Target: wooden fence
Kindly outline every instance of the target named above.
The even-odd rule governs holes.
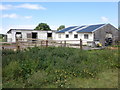
[[[49,40],[35,39],[28,38],[26,39],[16,39],[16,42],[0,42],[1,45],[0,45],[2,48],[3,49],[15,49],[19,50],[24,49],[28,47],[32,47],[36,46],[47,47],[51,46],[58,47],[67,47],[78,48],[82,49],[82,40],[81,39],[79,40]],[[72,42],[74,43],[69,43]]]

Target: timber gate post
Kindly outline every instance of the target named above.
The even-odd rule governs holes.
[[[19,50],[20,50],[19,42],[17,38],[16,39],[16,49]]]
[[[42,45],[42,39],[41,41],[41,47]]]
[[[48,47],[48,40],[46,40],[46,47]]]
[[[82,39],[80,39],[80,48],[82,51]]]
[[[64,41],[64,47],[66,47],[66,41]]]
[[[61,48],[62,46],[62,40],[60,44],[61,44]]]
[[[4,46],[2,46],[3,51],[4,50]]]

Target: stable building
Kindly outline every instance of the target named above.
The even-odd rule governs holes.
[[[27,40],[29,38],[36,39],[49,40],[49,39],[51,40],[66,41],[66,43],[78,44],[81,42],[78,40],[82,39],[83,45],[90,45],[94,43],[95,42],[100,42],[103,46],[107,43],[108,44],[110,44],[118,40],[118,32],[119,30],[112,25],[110,24],[98,24],[94,25],[89,25],[75,26],[71,26],[58,31],[53,30],[49,31],[44,31],[29,29],[10,29],[7,33],[7,42],[16,42],[17,37],[18,38],[25,39]]]
[[[118,29],[113,26],[110,24],[99,24],[95,25],[89,25],[75,26],[71,26],[56,32],[56,40],[68,40],[69,43],[78,43],[80,42],[78,41],[77,40],[83,39],[82,40],[84,45],[92,44],[92,43],[96,41],[101,43],[103,46],[107,43],[109,42],[107,41],[113,40],[110,42],[115,41],[118,39]],[[75,40],[77,41],[76,42],[75,41]]]
[[[54,38],[55,31],[51,30],[52,31],[44,31],[29,29],[10,29],[7,33],[7,42],[16,42],[16,39],[19,38],[26,40],[30,38],[33,39],[42,39],[43,40],[54,39],[55,37]]]

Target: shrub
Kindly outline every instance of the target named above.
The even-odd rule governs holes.
[[[2,75],[3,77],[3,81],[4,81],[8,80],[6,81],[17,78],[15,76],[17,75],[14,75],[18,73],[16,72],[20,69],[18,61],[12,61],[4,68],[3,69]]]
[[[106,69],[113,68],[119,68],[118,61],[118,51],[114,50],[94,50],[86,51],[78,49],[61,47],[49,47],[47,48],[35,47],[33,48],[27,48],[26,50],[13,52],[14,51],[3,51],[3,85],[6,87],[10,85],[11,82],[12,86],[16,85],[14,84],[15,82],[19,83],[23,82],[24,83],[24,87],[30,87],[35,88],[44,87],[48,87],[50,83],[51,88],[52,87],[58,87],[62,88],[67,87],[72,87],[72,85],[68,82],[73,78],[78,77],[89,78],[93,78],[100,72]],[[9,80],[10,82],[8,83],[4,83],[8,81]],[[23,80],[20,82],[16,82],[20,80]]]
[[[26,87],[32,88],[30,87],[35,88],[41,88],[46,82],[47,84],[47,73],[44,71],[38,71],[36,72],[27,79],[26,83]]]

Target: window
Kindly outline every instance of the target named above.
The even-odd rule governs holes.
[[[32,33],[27,33],[27,38],[32,38]]]
[[[58,38],[61,38],[61,34],[58,34]]]
[[[78,38],[78,34],[74,34],[74,38]]]
[[[70,35],[66,34],[66,38],[69,38],[69,36]]]
[[[89,39],[88,34],[84,34],[84,39],[88,39],[88,37]]]

